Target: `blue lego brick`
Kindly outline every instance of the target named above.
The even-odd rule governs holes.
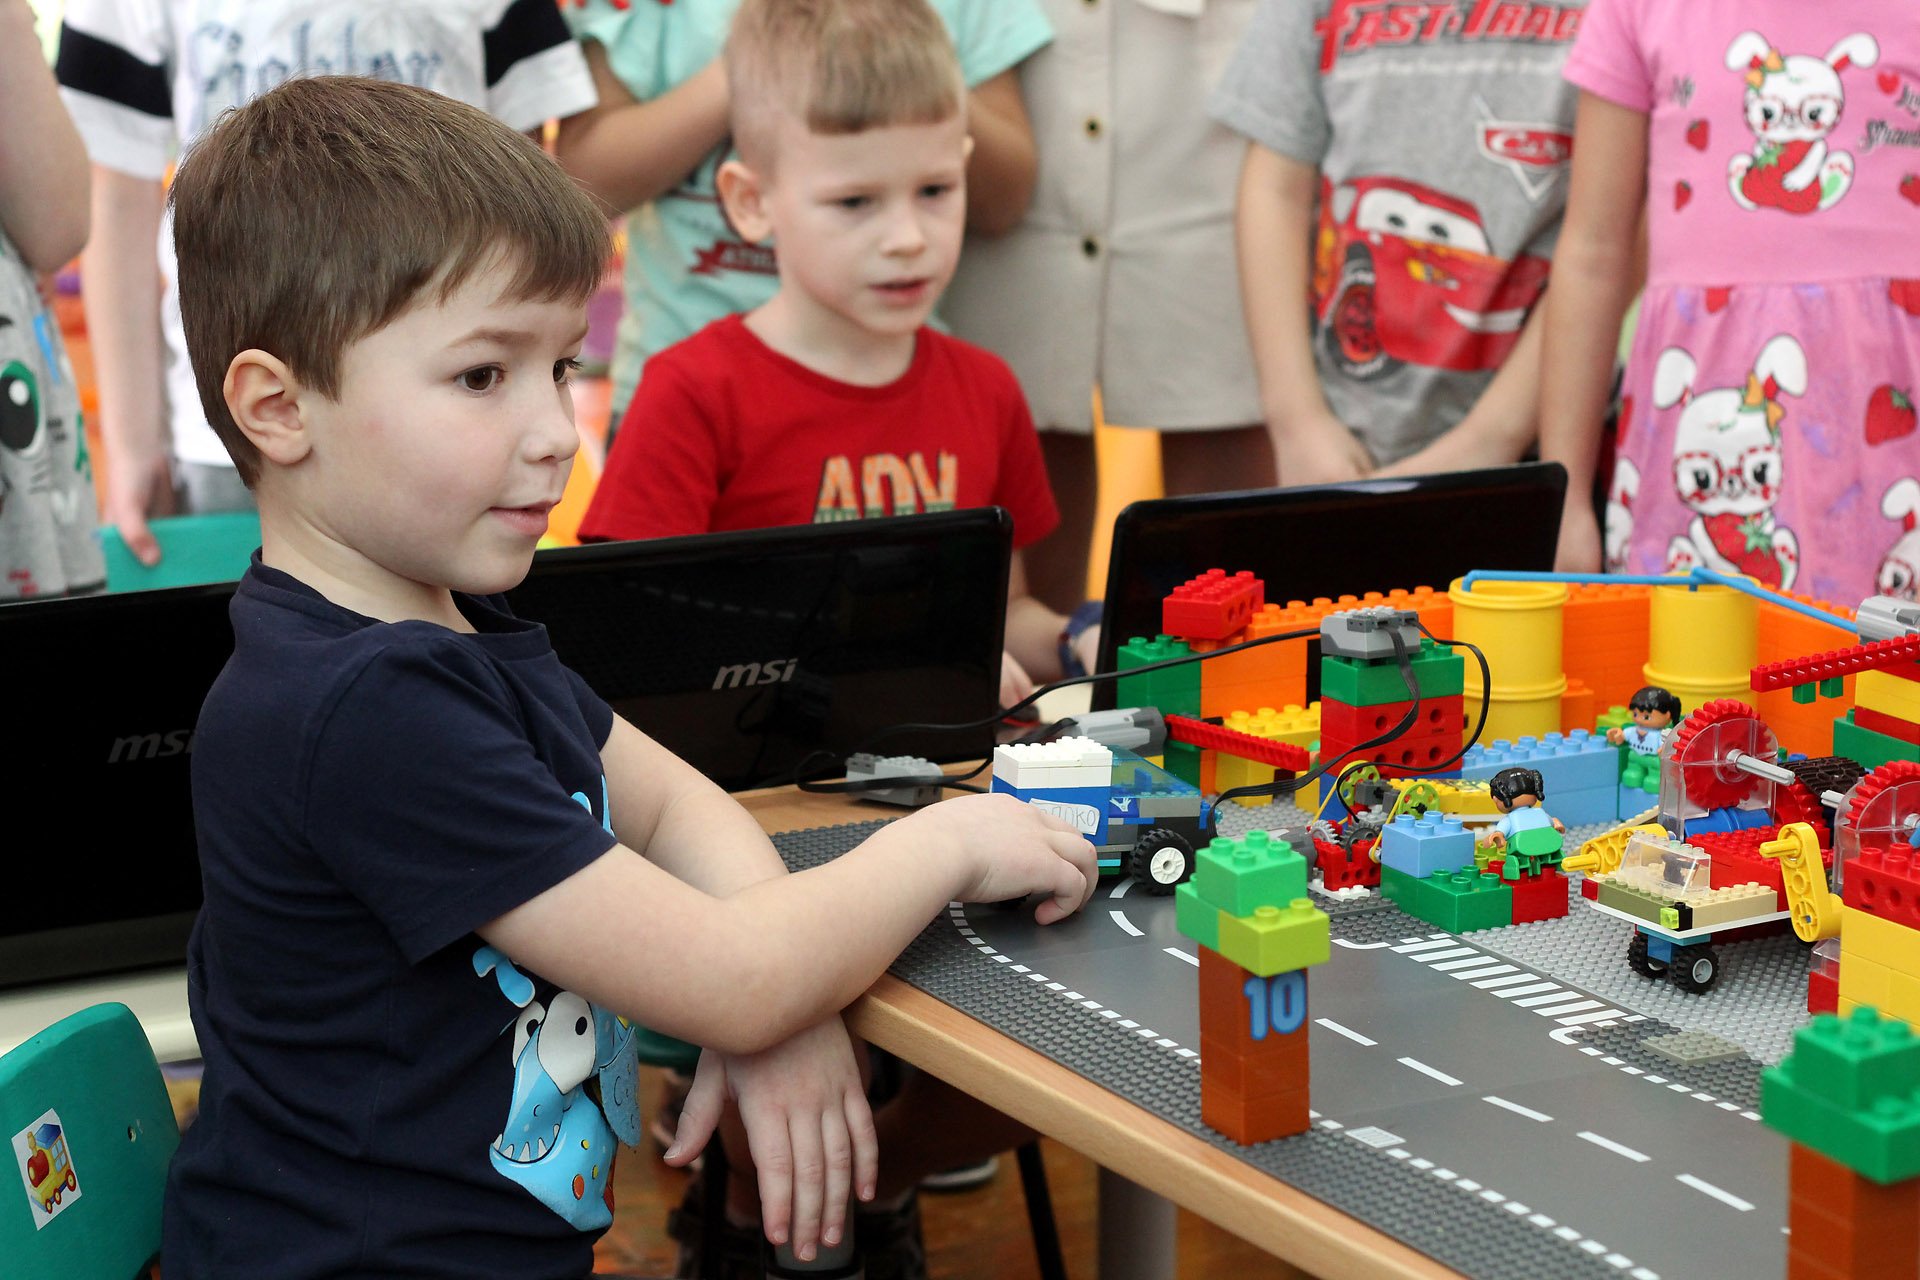
[[[1550,784],[1550,798],[1546,806],[1552,815],[1570,828],[1592,824],[1615,822],[1619,817],[1619,788],[1615,786],[1579,789],[1570,791],[1553,791]]]
[[[1460,763],[1460,776],[1471,779],[1489,779],[1504,768],[1522,766],[1540,770],[1547,792],[1543,803],[1552,812],[1559,793],[1618,786],[1619,775],[1619,750],[1583,729],[1567,734],[1549,734],[1539,738],[1524,736],[1516,742],[1498,740],[1490,745],[1478,744],[1469,749]]]
[[[1616,793],[1616,818],[1622,820],[1636,816],[1650,809],[1657,807],[1658,799],[1657,795],[1646,792],[1636,787],[1619,786]]]
[[[1056,815],[1071,823],[1096,846],[1108,843],[1108,809],[1113,799],[1107,787],[1016,788],[999,778],[994,778],[991,790],[1007,793]]]
[[[1438,872],[1449,872],[1471,866],[1474,858],[1475,839],[1457,816],[1436,814],[1418,819],[1403,813],[1385,828],[1378,848],[1382,865],[1415,877],[1425,877]]]

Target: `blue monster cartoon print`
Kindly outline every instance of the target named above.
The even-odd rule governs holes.
[[[638,1054],[633,1023],[563,989],[542,1004],[533,982],[499,949],[485,945],[475,952],[472,963],[476,976],[493,975],[503,996],[520,1010],[512,1025],[513,1090],[505,1121],[488,1154],[493,1167],[580,1231],[599,1230],[611,1225],[613,1210],[611,1179],[616,1140],[637,1144],[641,1132],[637,1100]],[[598,1105],[585,1087],[598,1080]],[[573,798],[591,811],[589,798],[577,792]],[[602,781],[602,813],[607,801]]]

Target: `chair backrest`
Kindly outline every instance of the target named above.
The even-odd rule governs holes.
[[[258,513],[250,512],[212,513],[156,518],[149,525],[163,552],[160,563],[150,568],[142,564],[127,548],[114,525],[103,525],[99,531],[107,572],[108,591],[113,592],[158,589],[238,580],[246,571],[252,551],[262,543]]]
[[[165,1171],[180,1138],[157,1062],[137,1019],[124,1004],[93,1005],[58,1022],[0,1058],[0,1142],[14,1172],[0,1175],[0,1258],[6,1275],[61,1277],[65,1280],[131,1280],[159,1250]]]

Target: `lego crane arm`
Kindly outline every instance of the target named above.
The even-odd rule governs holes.
[[[1829,889],[1816,833],[1808,823],[1790,823],[1780,828],[1777,838],[1759,845],[1759,854],[1780,861],[1791,920],[1796,936],[1809,943],[1836,936],[1840,928],[1841,899]]]

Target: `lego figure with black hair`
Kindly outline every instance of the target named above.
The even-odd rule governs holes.
[[[1491,797],[1502,816],[1485,841],[1497,851],[1504,851],[1502,878],[1513,882],[1523,875],[1537,875],[1544,866],[1558,866],[1562,857],[1564,825],[1541,808],[1545,790],[1542,774],[1534,768],[1514,767],[1499,771],[1488,784]]]
[[[1629,747],[1623,762],[1621,784],[1641,788],[1650,774],[1657,779],[1659,753],[1666,735],[1683,716],[1682,704],[1677,695],[1660,686],[1644,686],[1634,694],[1628,707],[1632,725],[1609,729],[1606,736],[1609,743]]]

